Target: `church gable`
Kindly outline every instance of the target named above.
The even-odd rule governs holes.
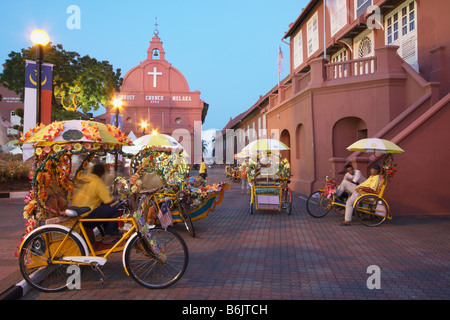
[[[174,133],[187,135],[191,138],[186,140],[188,153],[193,155],[194,141],[194,128],[204,121],[208,107],[200,98],[200,91],[190,91],[189,85],[183,74],[165,59],[165,52],[156,29],[147,52],[147,59],[128,71],[125,76],[120,91],[117,95],[123,102],[123,107],[119,112],[122,120],[119,119],[125,133],[133,132],[140,136],[154,131],[170,135]],[[112,123],[116,116],[114,110],[108,110],[107,121]],[[149,125],[144,129],[140,126],[144,122]],[[195,143],[201,144],[201,140]]]

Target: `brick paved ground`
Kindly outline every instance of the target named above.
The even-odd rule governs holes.
[[[293,214],[289,216],[284,213],[263,211],[250,215],[248,211],[248,195],[240,195],[238,183],[232,183],[232,189],[226,192],[223,203],[207,218],[195,222],[197,237],[192,239],[179,223],[174,227],[186,240],[190,255],[189,265],[182,279],[171,287],[160,290],[151,290],[138,286],[123,270],[120,254],[115,254],[102,270],[108,278],[104,285],[100,284],[98,274],[90,269],[82,269],[82,289],[53,294],[42,293],[32,290],[23,299],[47,300],[104,299],[186,300],[283,299],[450,299],[450,216],[432,217],[405,216],[397,217],[376,228],[365,227],[357,222],[351,227],[339,227],[342,217],[334,212],[321,219],[311,218],[306,211],[304,196],[294,194]],[[381,289],[367,289],[366,282],[369,276],[367,270],[370,265],[377,265],[381,271]],[[210,183],[224,178],[222,167],[208,170],[211,176]]]

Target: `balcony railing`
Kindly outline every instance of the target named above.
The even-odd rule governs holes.
[[[371,74],[375,73],[377,66],[377,59],[376,55],[371,57],[351,60],[325,64],[326,80],[331,80],[350,77],[355,76],[359,76]]]

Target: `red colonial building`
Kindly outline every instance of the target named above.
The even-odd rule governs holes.
[[[441,12],[450,12],[450,1],[427,0],[326,0],[311,0],[281,39],[290,45],[290,74],[246,111],[230,121],[224,129],[224,157],[234,142],[241,146],[252,140],[266,136],[279,139],[289,145],[291,150],[285,154],[291,161],[293,177],[291,187],[297,192],[306,195],[323,186],[325,175],[339,178],[345,164],[351,163],[369,176],[369,165],[383,161],[378,155],[349,151],[345,148],[361,138],[374,137],[391,140],[406,151],[394,157],[398,167],[398,173],[388,185],[384,196],[390,205],[392,214],[449,214],[450,210],[446,202],[449,198],[450,173],[446,167],[450,158],[450,35],[450,20],[441,18]]]
[[[120,110],[120,123],[126,135],[132,131],[138,137],[155,131],[175,137],[185,148],[189,152],[191,161],[201,163],[201,126],[205,119],[209,105],[200,99],[200,91],[190,91],[188,83],[182,73],[174,67],[165,58],[165,54],[158,30],[155,31],[147,52],[147,59],[127,72],[123,79],[123,83],[117,96],[123,101]],[[111,109],[105,114],[96,118],[115,125],[115,110]],[[149,124],[145,129],[142,125],[143,121]]]

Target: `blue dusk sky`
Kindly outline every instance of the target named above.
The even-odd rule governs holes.
[[[282,79],[289,74],[289,46],[281,41],[290,23],[295,21],[310,0],[286,0],[280,1],[258,0],[239,1],[233,0],[222,1],[206,0],[173,0],[169,1],[135,0],[126,1],[110,0],[39,0],[2,0],[0,8],[2,15],[0,22],[1,43],[0,48],[0,63],[4,63],[11,51],[18,51],[31,46],[30,33],[37,28],[47,31],[53,44],[62,44],[65,50],[93,57],[100,61],[107,60],[116,68],[120,68],[124,77],[126,72],[146,59],[148,46],[155,29],[155,17],[157,17],[159,34],[166,54],[165,58],[186,77],[191,91],[200,90],[201,99],[211,105],[202,130],[223,128],[230,119],[245,111],[278,83],[277,61],[279,44],[284,56]],[[72,4],[80,9],[80,28],[69,28],[67,21],[71,22],[73,11],[66,13]]]

